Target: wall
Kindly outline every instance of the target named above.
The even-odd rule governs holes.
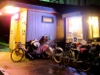
[[[11,18],[10,31],[9,45],[10,50],[14,49],[16,46],[15,42],[22,42],[24,45],[26,41],[26,23],[27,19],[26,21],[27,17],[27,10],[24,10],[19,13],[17,14],[19,14],[17,20],[15,17],[17,13],[12,16]]]
[[[26,34],[26,42],[27,42],[34,39],[38,39],[39,40],[42,36],[49,35],[53,38],[52,39],[53,41],[56,37],[56,16],[53,14],[43,12],[39,12],[30,10],[28,10],[28,19],[27,22],[28,20],[27,25],[26,29],[27,27],[26,31],[27,29]],[[46,23],[42,22],[42,17],[49,17],[53,18],[53,23]]]
[[[57,39],[59,42],[58,46],[62,47],[63,49],[65,44],[64,31],[64,18],[63,20],[62,15],[58,14],[57,15],[57,26],[56,27],[57,31],[56,29],[57,35]]]
[[[20,23],[19,30],[19,35],[20,33],[19,37],[20,43],[21,41],[24,45],[26,42],[26,31],[27,19],[27,10],[24,10],[20,12],[20,16],[19,25]]]

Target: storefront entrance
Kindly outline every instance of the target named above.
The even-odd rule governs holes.
[[[75,15],[77,16],[73,15],[69,16],[71,14],[67,14],[67,16],[65,18],[65,28],[66,26],[65,31],[66,35],[65,33],[66,37],[65,35],[66,39],[66,43],[71,42],[77,43],[81,41],[83,38],[83,34],[82,21],[82,16],[80,15]]]

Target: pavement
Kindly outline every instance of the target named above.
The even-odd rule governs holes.
[[[60,65],[56,63],[52,60],[50,59],[46,60],[48,59],[41,59],[31,60],[31,61],[25,58],[21,61],[19,62],[13,62],[10,57],[10,53],[9,48],[3,45],[0,45],[0,75],[88,75],[84,72],[77,72],[77,70],[71,67],[62,66],[58,66]]]
[[[71,67],[61,66],[58,65],[60,64],[57,64],[50,59],[41,59],[31,60],[31,61],[25,58],[25,59],[22,60],[24,61],[18,62],[17,63],[12,61],[10,58],[10,52],[0,52],[0,69],[3,69],[5,74],[0,74],[1,75],[91,75],[93,74],[88,74],[85,72],[83,72]]]
[[[0,52],[0,68],[2,68],[10,75],[31,75],[29,71],[29,68],[31,68],[31,65],[29,65],[33,63],[31,60],[30,62],[27,60],[20,62],[16,63],[11,60],[10,57],[10,52]],[[34,75],[35,75],[35,74],[34,73]]]

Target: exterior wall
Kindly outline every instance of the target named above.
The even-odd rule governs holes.
[[[63,49],[65,45],[64,30],[65,29],[64,26],[64,19],[63,19],[61,14],[58,14],[57,17],[57,26],[56,27],[57,31],[56,29],[57,35],[57,39],[59,42],[58,46],[62,47]]]
[[[26,41],[26,30],[27,18],[27,10],[25,10],[20,12],[20,16],[19,25],[20,23],[19,32],[20,36],[19,37],[19,41],[23,43],[24,45]]]
[[[87,23],[88,19],[88,15],[87,17],[86,13],[83,13],[82,18],[82,22],[83,26],[82,24],[83,28],[83,39],[84,39],[88,42],[89,37],[88,28],[88,21]]]
[[[28,18],[27,22],[28,20],[27,25],[27,29],[26,33],[27,31],[26,36],[26,42],[30,41],[31,40],[35,39],[39,40],[42,36],[49,35],[53,38],[52,39],[53,41],[56,37],[56,16],[53,14],[43,12],[39,12],[30,10],[28,10]],[[49,17],[53,18],[53,23],[47,23],[42,21],[43,17]]]
[[[10,50],[14,49],[16,47],[15,42],[23,42],[21,43],[25,44],[26,38],[26,20],[27,14],[27,10],[23,10],[25,11],[21,11],[19,14],[21,15],[17,16],[20,18],[16,19],[15,20],[15,15],[17,14],[14,14],[11,18],[10,32],[9,46]]]
[[[18,20],[17,22],[14,18],[14,14],[11,18],[10,30],[10,34],[9,45],[9,49],[14,49],[15,47],[15,42],[17,38],[16,36],[17,32],[17,28]]]
[[[64,38],[64,22],[61,15],[59,14],[57,17],[57,31],[56,29],[57,33],[57,39],[59,39],[59,40]]]

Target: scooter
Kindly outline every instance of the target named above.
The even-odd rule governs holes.
[[[51,49],[51,48],[48,47],[50,46],[45,43],[48,41],[48,37],[46,36],[42,36],[42,37],[39,41],[36,39],[32,40],[28,42],[28,46],[26,47],[28,51],[25,53],[26,58],[30,59],[41,58],[47,58],[48,57],[48,53],[47,55],[46,50]],[[52,50],[48,50],[50,51]],[[30,53],[30,57],[29,55]]]

